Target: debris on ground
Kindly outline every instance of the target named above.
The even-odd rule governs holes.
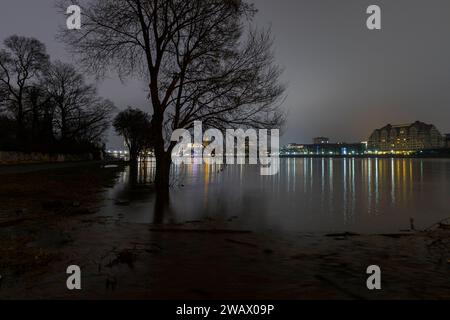
[[[137,259],[138,255],[132,250],[128,249],[125,249],[116,254],[116,258],[106,265],[106,267],[112,267],[120,264],[124,264],[128,265],[131,269],[134,267],[134,264]]]
[[[106,289],[110,289],[114,292],[117,285],[117,281],[116,277],[109,275],[108,275],[106,279],[105,284]]]

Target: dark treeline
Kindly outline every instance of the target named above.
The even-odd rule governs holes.
[[[0,48],[0,150],[31,152],[30,151],[57,153],[80,153],[97,152],[102,148],[104,135],[109,126],[114,105],[109,101],[99,97],[95,86],[86,83],[84,77],[78,72],[74,66],[58,61],[52,62],[46,52],[45,45],[38,40],[14,35],[4,40],[4,48]]]

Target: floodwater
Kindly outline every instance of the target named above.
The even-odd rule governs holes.
[[[173,167],[173,172],[169,211],[162,213],[154,212],[155,196],[151,183],[154,170],[154,162],[148,162],[140,168],[137,183],[131,184],[129,168],[121,173],[114,186],[108,190],[108,197],[100,213],[126,221],[144,223],[184,223],[190,221],[232,221],[242,229],[290,232],[332,232],[349,231],[365,233],[378,233],[397,232],[411,227],[411,218],[416,229],[426,228],[438,221],[450,216],[450,159],[409,159],[327,158],[282,158],[280,163],[279,175],[261,177],[259,165],[236,165],[220,166],[196,165]]]

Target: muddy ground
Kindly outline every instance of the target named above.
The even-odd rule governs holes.
[[[107,189],[112,186],[120,168],[101,169],[100,164],[75,168],[64,168],[47,171],[0,174],[0,299],[324,299],[450,299],[450,232],[445,225],[438,225],[430,230],[381,235],[335,234],[281,234],[240,229],[238,218],[225,220],[192,221],[174,225],[161,225],[126,223],[114,216],[97,216]],[[82,271],[82,291],[69,291],[66,287],[66,268],[72,264],[80,266]],[[382,269],[382,290],[369,291],[366,286],[366,268],[374,263]]]

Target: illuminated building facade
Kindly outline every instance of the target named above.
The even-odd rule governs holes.
[[[366,147],[364,143],[324,143],[304,144],[300,144],[292,143],[285,146],[281,151],[281,155],[292,156],[307,156],[305,155],[314,156],[345,156],[362,155],[366,152]]]
[[[368,149],[377,152],[413,152],[419,150],[432,149],[441,148],[445,146],[444,138],[434,125],[427,124],[417,121],[411,124],[395,125],[389,124],[382,128],[374,130],[368,141]]]

